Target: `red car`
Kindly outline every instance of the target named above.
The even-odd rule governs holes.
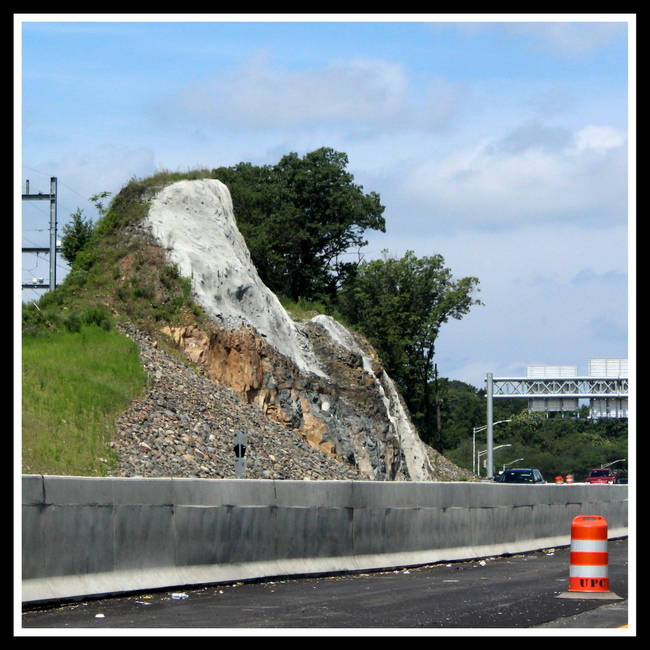
[[[616,482],[617,476],[615,472],[608,468],[593,469],[586,478],[586,482],[590,484],[612,484]]]

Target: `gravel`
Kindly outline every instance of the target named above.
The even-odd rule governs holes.
[[[258,409],[242,401],[230,390],[211,381],[161,349],[151,337],[127,323],[119,326],[120,331],[131,338],[139,345],[141,362],[149,377],[147,389],[116,421],[116,434],[111,444],[119,459],[110,475],[122,477],[158,477],[235,478],[234,437],[242,432],[246,438],[246,479],[321,480],[361,480],[365,478],[354,467],[311,447],[298,430],[293,430],[270,420]]]

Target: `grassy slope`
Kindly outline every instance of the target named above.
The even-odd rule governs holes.
[[[144,180],[131,180],[115,198],[96,226],[92,240],[80,254],[62,284],[36,302],[23,305],[22,384],[22,472],[90,476],[103,475],[114,460],[107,444],[114,430],[114,419],[144,387],[146,376],[139,363],[137,347],[113,328],[114,321],[129,321],[148,331],[159,331],[162,325],[184,323],[202,318],[202,311],[190,301],[190,281],[179,276],[176,268],[165,261],[164,255],[137,226],[147,211],[149,195],[172,181],[201,176],[205,173],[171,174],[163,173]]]
[[[114,416],[126,409],[131,400],[139,394],[146,381],[146,375],[139,362],[137,346],[133,342],[115,331],[108,331],[95,325],[84,325],[79,332],[62,331],[46,337],[26,337],[23,343],[22,393],[23,403],[23,472],[28,473],[103,476],[113,460],[108,444],[114,429]]]

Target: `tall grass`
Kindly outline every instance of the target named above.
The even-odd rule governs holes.
[[[146,375],[139,362],[137,346],[134,342],[115,331],[94,324],[83,326],[76,332],[61,331],[45,336],[24,336],[22,351],[22,405],[23,429],[22,433],[23,473],[89,476],[105,476],[110,466],[116,459],[108,444],[114,432],[114,417],[127,408],[132,399],[138,395],[146,383]]]
[[[319,314],[324,314],[330,316],[344,325],[349,326],[345,318],[334,308],[322,302],[314,301],[310,301],[303,299],[296,301],[282,295],[276,294],[282,306],[294,320],[308,320]]]

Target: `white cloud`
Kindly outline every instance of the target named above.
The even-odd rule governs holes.
[[[619,148],[625,146],[625,136],[620,130],[606,126],[588,125],[575,135],[575,147],[576,153],[581,153],[590,150],[597,154],[606,154],[609,150]]]
[[[583,14],[584,18],[579,22],[549,18],[537,20],[523,21],[516,20],[508,21],[506,14],[503,21],[474,22],[471,20],[452,23],[442,22],[429,23],[428,28],[432,33],[440,34],[452,29],[470,39],[493,33],[500,34],[506,39],[531,52],[554,56],[562,59],[575,60],[583,58],[620,41],[627,36],[627,17],[623,14],[619,20],[608,20],[591,19],[588,14]]]
[[[512,131],[501,139],[484,140],[473,147],[455,151],[443,158],[430,159],[413,166],[403,186],[403,193],[429,206],[429,213],[440,215],[442,221],[458,227],[463,225],[490,226],[516,225],[534,221],[577,220],[598,221],[605,217],[624,220],[626,216],[627,178],[627,155],[625,134],[611,127],[590,125],[573,134],[564,129],[544,127],[538,124],[527,124]]]
[[[191,115],[220,124],[235,124],[258,128],[267,127],[279,127],[295,124],[323,124],[335,122],[362,122],[381,123],[392,120],[402,111],[405,99],[406,78],[401,66],[377,61],[358,60],[350,64],[335,64],[322,68],[296,72],[272,67],[265,56],[257,56],[236,74],[195,85],[185,90],[176,100],[177,106]]]
[[[627,31],[627,24],[623,22],[607,22],[589,21],[586,16],[584,22],[555,22],[551,21],[537,22],[514,22],[506,25],[506,32],[512,37],[521,40],[524,45],[537,51],[548,52],[557,56],[567,57],[573,59],[583,57],[608,46],[625,36]]]
[[[421,86],[414,85],[402,66],[377,59],[359,59],[349,62],[334,62],[324,67],[295,71],[273,66],[265,55],[258,55],[236,73],[194,84],[158,105],[156,111],[162,114],[177,111],[186,117],[197,118],[216,125],[258,129],[294,126],[323,128],[329,125],[361,125],[364,129],[387,128],[401,128],[414,125],[437,126],[445,125],[455,114],[464,97],[463,87],[434,76]]]

